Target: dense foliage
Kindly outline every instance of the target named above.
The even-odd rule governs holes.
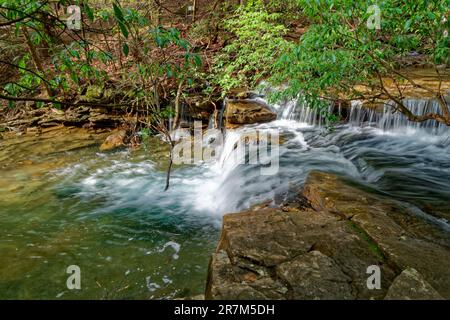
[[[79,99],[85,104],[92,101],[91,93],[100,100],[97,104],[102,105],[101,97],[107,105],[127,105],[146,110],[149,116],[148,121],[150,126],[151,118],[162,118],[174,111],[169,107],[162,111],[160,95],[164,85],[171,81],[177,83],[191,83],[189,75],[202,65],[199,55],[191,52],[191,45],[184,39],[177,28],[159,25],[153,20],[144,14],[145,10],[138,10],[133,7],[123,7],[117,0],[105,6],[93,1],[92,7],[88,1],[70,1],[71,5],[78,5],[82,12],[81,30],[72,30],[65,19],[59,18],[69,1],[59,1],[55,7],[48,2],[20,0],[0,0],[3,29],[7,30],[1,39],[2,45],[2,55],[9,56],[10,60],[5,59],[0,62],[17,68],[19,76],[4,80],[2,97],[8,100],[11,106],[14,101],[41,93],[38,98],[33,98],[38,107],[47,102],[53,102],[57,106],[70,103],[71,98]],[[108,83],[113,83],[115,89],[119,88],[119,94],[113,90],[105,90]],[[94,29],[91,35],[87,35],[88,29]],[[98,27],[100,34],[95,34]],[[101,91],[101,96],[94,91]]]
[[[215,58],[214,75],[216,82],[223,90],[224,95],[230,90],[237,87],[241,87],[254,88],[258,82],[270,75],[274,65],[275,59],[287,50],[291,44],[282,37],[287,33],[287,28],[278,22],[283,14],[268,12],[261,1],[249,1],[246,6],[239,7],[232,16],[224,22],[224,28],[231,34],[231,38],[220,54]]]
[[[448,111],[441,90],[432,92],[441,102],[443,117],[428,116],[420,117],[410,114],[400,101],[403,97],[400,90],[394,94],[385,88],[384,78],[389,78],[398,85],[411,81],[401,70],[400,61],[402,57],[425,55],[429,61],[437,70],[440,65],[448,65],[450,54],[448,33],[445,32],[448,24],[446,17],[450,3],[446,0],[430,1],[423,0],[411,1],[377,1],[377,8],[364,1],[335,0],[321,1],[298,0],[299,8],[312,24],[295,47],[278,60],[276,70],[271,78],[274,83],[287,84],[287,89],[282,94],[295,97],[300,92],[315,100],[322,98],[333,100],[343,96],[349,99],[371,99],[380,97],[381,92],[383,99],[389,98],[397,102],[399,108],[413,120],[420,121],[431,118],[449,124]],[[379,26],[375,26],[374,16],[379,13]],[[364,84],[364,90],[357,89],[357,84]]]
[[[146,114],[145,126],[150,126],[175,113],[177,120],[181,101],[194,86],[196,94],[217,95],[206,99],[219,99],[238,87],[252,89],[262,82],[282,89],[272,96],[276,99],[301,96],[314,106],[322,107],[336,100],[362,99],[371,101],[388,99],[395,102],[398,110],[414,121],[436,120],[450,125],[450,118],[442,89],[425,87],[413,81],[402,70],[404,60],[422,56],[438,74],[449,64],[448,0],[425,0],[405,1],[395,0],[365,1],[337,0],[264,0],[199,2],[186,0],[180,9],[178,1],[111,1],[106,4],[102,1],[54,1],[0,0],[0,70],[7,76],[2,77],[0,97],[12,107],[16,101],[33,101],[37,107],[51,103],[57,107],[85,103],[129,108]],[[441,114],[413,115],[402,103],[405,84],[425,90],[441,102]],[[81,7],[80,30],[72,30],[68,24],[71,13],[66,11],[70,4]],[[393,91],[386,87],[386,79],[399,90]]]

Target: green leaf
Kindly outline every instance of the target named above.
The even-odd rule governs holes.
[[[118,24],[121,31],[124,36],[124,37],[128,39],[129,33],[127,28],[123,22],[119,21],[118,20]]]
[[[195,54],[194,56],[193,54],[193,57],[195,65],[199,67],[202,66],[202,61],[199,55]]]
[[[408,30],[409,32],[410,28],[412,21],[413,20],[409,19],[405,22],[404,27],[404,28],[407,32]]]
[[[89,7],[89,6],[85,1],[84,6],[84,8],[86,12],[86,14],[88,18],[90,21],[94,21],[94,13],[91,7]]]
[[[120,7],[114,3],[113,2],[113,6],[114,14],[115,16],[118,21],[123,22],[124,20],[123,13]]]
[[[107,21],[108,21],[110,16],[108,12],[108,11],[105,10],[98,13],[98,14],[102,20],[106,22]]]
[[[21,59],[19,63],[19,68],[24,69],[26,68],[26,63],[24,59]]]
[[[128,56],[129,52],[129,47],[127,43],[124,43],[122,48],[123,50],[124,55],[127,56]]]
[[[70,76],[73,82],[75,82],[77,84],[79,83],[79,79],[77,75],[75,73],[71,73]]]

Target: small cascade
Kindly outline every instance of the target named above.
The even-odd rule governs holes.
[[[176,130],[180,128],[189,128],[193,126],[194,120],[190,114],[188,105],[184,103],[183,102],[180,106],[179,121],[179,127],[175,129],[174,122],[174,117],[170,117],[168,120],[168,127],[171,132]]]
[[[305,123],[309,125],[316,126],[320,127],[325,124],[326,120],[326,115],[322,113],[319,109],[310,107],[307,102],[303,99],[299,98],[299,99],[290,100],[282,104],[277,104],[273,106],[278,114],[278,119],[282,120],[286,120],[295,121],[301,123]],[[331,112],[333,111],[333,105],[330,104],[328,111]]]
[[[386,101],[381,111],[373,108],[364,107],[362,102],[357,100],[352,102],[348,119],[348,123],[352,126],[361,127],[372,127],[379,128],[386,132],[390,131],[409,130],[424,130],[428,133],[433,134],[439,134],[444,132],[448,132],[449,128],[445,125],[434,120],[430,120],[422,122],[417,122],[409,121],[407,117],[400,112],[394,111],[395,102],[390,101]],[[427,113],[439,113],[441,112],[439,104],[436,100],[428,99],[405,99],[404,102],[405,106],[414,114],[419,115],[423,115]]]
[[[391,101],[387,101],[382,105],[378,107],[369,107],[365,105],[359,100],[352,100],[350,107],[344,106],[340,104],[330,104],[328,108],[328,114],[333,114],[339,117],[343,121],[354,127],[371,127],[381,129],[385,131],[412,130],[424,129],[427,133],[434,134],[439,134],[443,132],[449,132],[449,127],[434,120],[429,120],[422,122],[415,122],[409,121],[407,117],[400,112],[394,112],[393,107],[394,103]],[[327,111],[311,107],[306,100],[299,97],[299,98],[285,101],[271,106],[278,115],[278,120],[284,120],[293,121],[318,127],[323,127],[326,123]],[[405,105],[413,114],[420,115],[428,113],[441,113],[439,102],[432,99],[419,99],[409,98],[404,100]],[[266,100],[263,101],[267,104]]]
[[[405,115],[399,112],[393,112],[394,103],[390,101],[385,103],[382,116],[378,123],[378,127],[386,131],[402,129],[410,129],[414,130],[423,129],[432,134],[439,134],[448,131],[449,127],[434,120],[429,120],[422,122],[417,122],[409,121]],[[427,100],[423,99],[406,99],[404,101],[405,105],[413,114],[422,115],[429,113],[436,113],[438,114],[442,112],[438,101],[430,99]]]
[[[227,104],[227,99],[225,99],[222,103],[222,104],[221,108],[219,112],[218,129],[222,129],[223,127],[223,119],[225,110],[226,102]]]
[[[376,147],[380,149],[379,162],[385,161],[385,152],[395,153],[399,150],[403,153],[416,154],[416,148],[429,148],[436,152],[434,144],[440,143],[447,148],[445,137],[430,137],[429,134],[435,134],[449,128],[434,121],[415,123],[408,121],[404,115],[397,112],[393,113],[391,103],[386,102],[384,106],[376,108],[369,108],[360,101],[352,101],[350,106],[339,104],[330,104],[326,111],[339,116],[343,123],[334,130],[321,133],[327,135],[322,141],[317,134],[326,123],[326,113],[316,108],[310,107],[304,99],[287,100],[281,104],[269,105],[263,98],[257,97],[252,99],[269,106],[278,116],[278,120],[271,123],[242,127],[231,130],[222,131],[225,135],[216,161],[206,164],[210,170],[206,179],[194,191],[198,195],[197,208],[217,212],[231,212],[248,207],[259,200],[274,199],[275,195],[283,197],[289,185],[277,185],[277,176],[283,176],[287,181],[291,181],[291,177],[298,174],[298,163],[302,163],[302,174],[298,175],[297,183],[302,184],[309,170],[322,169],[348,174],[356,178],[362,178],[388,189],[391,183],[391,175],[397,178],[396,171],[385,170],[382,164],[377,168],[373,168],[367,164],[366,155],[367,148],[361,147],[360,142],[366,146],[373,146],[373,141],[380,142]],[[239,152],[238,146],[243,136],[253,130],[270,130],[275,128],[283,131],[287,140],[281,145],[280,173],[271,178],[261,177],[258,165],[248,165],[246,152]],[[407,99],[404,104],[415,114],[423,114],[427,112],[439,112],[439,107],[436,101],[419,99]],[[397,133],[394,138],[387,138],[381,131]],[[222,106],[219,115],[219,124],[223,122],[224,107]],[[351,127],[367,127],[369,130],[355,130]],[[213,118],[210,118],[209,127],[214,125]],[[348,159],[357,156],[357,163]],[[421,129],[416,132],[409,132],[408,129]],[[411,174],[411,180],[417,178],[417,174]],[[360,134],[362,140],[352,138]],[[322,147],[315,149],[313,145],[321,145]],[[268,178],[273,184],[265,184]],[[397,157],[393,156],[393,162],[398,161]],[[386,143],[386,139],[392,139],[390,143]],[[405,137],[404,132],[408,133]]]
[[[225,137],[222,151],[219,158],[218,165],[222,172],[228,173],[230,171],[243,159],[238,159],[238,153],[236,152],[236,148],[240,141],[242,133],[242,130],[227,130]]]
[[[352,100],[351,105],[350,112],[348,116],[348,122],[353,126],[370,126],[377,123],[382,115],[376,110],[377,109],[364,107],[362,101],[356,100]]]
[[[180,127],[184,128],[188,128],[191,127],[194,121],[189,111],[189,107],[187,104],[183,103],[181,104],[180,113]]]
[[[215,129],[215,113],[212,113],[210,116],[208,123],[208,130],[211,129]]]

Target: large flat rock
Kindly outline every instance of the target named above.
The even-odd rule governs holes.
[[[440,223],[436,221],[429,221],[417,215],[417,212],[390,200],[364,192],[346,183],[334,175],[317,172],[312,172],[305,186],[304,194],[309,199],[316,210],[324,210],[342,215],[349,219],[369,237],[378,247],[392,265],[401,270],[411,267],[415,269],[446,298],[450,300],[450,243],[447,232],[431,222]]]
[[[362,190],[334,175],[312,171],[297,202],[288,204],[281,208],[258,207],[244,212],[224,215],[222,234],[217,251],[211,259],[206,295],[206,299],[383,299],[404,269],[414,268],[431,288],[443,297],[450,299],[450,242],[446,233],[395,202]],[[379,266],[381,273],[381,289],[369,289],[367,285],[367,268],[374,265]]]
[[[228,125],[238,125],[259,123],[263,123],[272,121],[276,119],[277,117],[276,113],[272,112],[268,107],[262,104],[252,100],[229,100],[226,105],[225,117]]]

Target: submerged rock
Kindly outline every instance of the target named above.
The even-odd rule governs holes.
[[[381,299],[390,297],[401,298],[393,285],[400,287],[410,285],[410,290],[414,290],[414,281],[403,280],[410,272],[399,277],[403,270],[415,268],[429,285],[425,287],[428,293],[435,289],[438,295],[429,294],[428,298],[433,299],[440,295],[450,299],[450,241],[447,235],[392,200],[366,192],[331,174],[312,171],[298,200],[280,208],[256,207],[247,211],[224,216],[222,234],[217,250],[211,259],[206,294],[206,299]],[[369,266],[379,266],[381,274],[381,285],[379,289],[370,289],[367,284]],[[411,292],[405,291],[403,298],[416,297]],[[416,276],[416,283],[422,283]]]
[[[120,130],[115,132],[108,136],[100,147],[100,150],[103,151],[112,150],[125,145],[125,141],[127,134],[125,130]]]
[[[272,112],[268,107],[262,104],[255,101],[249,100],[231,100],[227,101],[226,110],[226,117],[227,125],[238,125],[259,123],[263,123],[272,121],[276,119],[277,117],[276,113]]]

